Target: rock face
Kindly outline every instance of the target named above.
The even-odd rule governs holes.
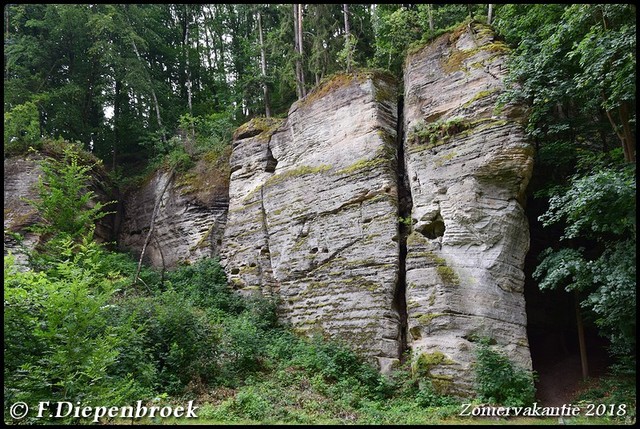
[[[396,169],[396,89],[394,81],[386,75],[364,74],[338,75],[292,106],[287,119],[282,125],[253,121],[236,131],[231,163],[230,204],[227,224],[222,245],[222,260],[233,286],[242,291],[257,290],[282,297],[281,313],[297,330],[308,333],[322,333],[341,338],[385,368],[398,359],[402,346],[397,292],[399,271]]]
[[[27,232],[27,228],[35,224],[39,218],[37,210],[23,199],[35,200],[38,195],[36,186],[41,170],[38,164],[39,157],[30,156],[26,157],[12,157],[4,160],[4,254],[12,253],[16,258],[16,263],[22,265],[26,264],[26,256],[13,235],[15,233],[22,235],[22,245],[29,249],[36,245],[38,238],[35,234]]]
[[[404,76],[404,106],[398,119],[394,82],[376,75],[338,76],[292,106],[285,123],[251,121],[236,132],[231,159],[230,208],[222,245],[222,262],[234,287],[244,292],[257,291],[282,297],[281,313],[299,332],[322,332],[346,340],[386,370],[401,358],[403,351],[411,348],[413,370],[430,379],[440,392],[464,395],[472,393],[477,342],[485,337],[516,364],[531,369],[526,327],[523,265],[529,245],[528,225],[522,205],[533,166],[533,149],[525,139],[517,106],[498,106],[497,99],[504,87],[506,45],[496,41],[489,27],[469,23],[408,56]],[[402,139],[396,139],[398,120],[402,124]]]
[[[496,98],[503,89],[505,45],[495,40],[487,27],[477,24],[464,27],[452,34],[444,35],[423,49],[409,56],[405,65],[405,104],[404,127],[406,134],[404,145],[406,167],[413,205],[411,214],[413,226],[407,241],[406,273],[409,344],[414,353],[414,367],[434,380],[436,387],[457,392],[469,391],[473,380],[474,342],[481,337],[490,337],[510,359],[527,368],[531,368],[526,329],[523,265],[529,242],[528,226],[522,205],[525,190],[533,169],[533,149],[525,140],[516,107],[497,108]]]
[[[174,267],[180,263],[189,263],[205,257],[217,256],[226,219],[228,203],[228,179],[225,172],[208,168],[209,160],[203,159],[190,172],[181,174],[164,171],[156,171],[144,185],[125,196],[123,219],[119,234],[119,245],[140,254],[147,238],[151,225],[152,216],[157,206],[157,212],[153,225],[153,231],[149,238],[145,253],[144,261],[152,266],[170,268]]]

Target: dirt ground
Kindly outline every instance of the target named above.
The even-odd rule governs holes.
[[[580,358],[578,355],[569,355],[554,361],[548,361],[538,366],[537,373],[538,373],[537,392],[536,396],[541,406],[560,406],[571,403],[579,392],[585,388],[585,383],[582,378],[582,372]],[[607,365],[606,356],[589,356],[589,377],[598,377],[605,374]]]

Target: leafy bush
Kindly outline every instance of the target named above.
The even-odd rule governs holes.
[[[227,287],[225,274],[217,259],[211,258],[205,258],[192,265],[183,266],[171,272],[167,273],[167,283],[177,290],[189,297],[196,306],[203,308],[216,308],[228,313],[239,314],[245,305],[240,296],[236,295]]]
[[[86,164],[81,161],[79,149],[73,145],[65,145],[62,159],[47,157],[41,164],[43,175],[38,182],[38,199],[27,201],[38,210],[41,220],[38,224],[33,227],[34,232],[48,236],[66,234],[74,240],[92,233],[96,221],[105,216],[107,212],[102,209],[107,205],[96,200],[96,193],[88,189],[89,173],[96,164]]]
[[[535,401],[535,373],[516,366],[504,355],[491,349],[487,340],[481,340],[477,347],[476,378],[476,389],[479,399],[493,404],[500,404],[506,406],[524,406],[529,405]]]
[[[126,374],[120,376],[109,373],[108,368],[117,362],[119,346],[126,340],[127,325],[115,326],[109,325],[107,316],[110,300],[116,291],[113,282],[97,273],[91,266],[99,263],[93,256],[96,245],[92,243],[88,248],[76,250],[73,257],[57,262],[49,272],[20,271],[13,265],[12,256],[4,257],[4,287],[5,403],[20,401],[32,404],[42,400],[80,402],[87,405],[97,405],[106,402],[115,405],[138,399],[147,392],[135,381]],[[69,253],[73,245],[70,240],[60,253]]]
[[[549,210],[540,217],[545,226],[556,224],[564,225],[564,236],[560,239],[581,239],[589,245],[589,249],[568,245],[558,250],[549,248],[541,254],[541,261],[532,276],[540,281],[539,288],[544,289],[563,288],[568,291],[574,290],[589,293],[580,305],[596,313],[596,323],[602,334],[607,336],[611,342],[613,353],[619,356],[635,353],[636,303],[636,250],[635,165],[619,169],[605,168],[590,174],[574,177],[569,188],[551,197]]]
[[[26,102],[26,103],[18,105],[4,114],[4,152],[5,156],[25,153],[29,147],[38,148],[41,144],[39,113],[36,104],[32,102]]]

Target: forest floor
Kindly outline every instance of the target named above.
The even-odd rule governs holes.
[[[581,392],[589,388],[591,384],[589,380],[583,382],[582,375],[582,369],[579,355],[569,355],[554,362],[547,362],[538,369],[537,395],[540,405],[547,406],[560,406],[572,403]],[[589,374],[592,379],[605,375],[607,367],[607,362],[605,357],[592,357],[589,361]]]

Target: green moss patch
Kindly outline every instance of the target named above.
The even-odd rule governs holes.
[[[332,166],[323,164],[315,167],[309,166],[304,165],[284,172],[283,173],[272,176],[265,182],[265,186],[270,185],[274,185],[290,178],[307,175],[322,173],[331,170]]]
[[[436,351],[431,353],[421,353],[417,359],[413,362],[412,368],[415,375],[426,378],[442,378],[447,376],[435,376],[431,374],[431,371],[434,367],[442,365],[451,365],[456,363],[440,351]]]
[[[259,136],[259,141],[268,141],[271,136],[284,121],[284,119],[276,118],[256,117],[237,128],[233,135],[233,140],[235,141],[252,137]]]

